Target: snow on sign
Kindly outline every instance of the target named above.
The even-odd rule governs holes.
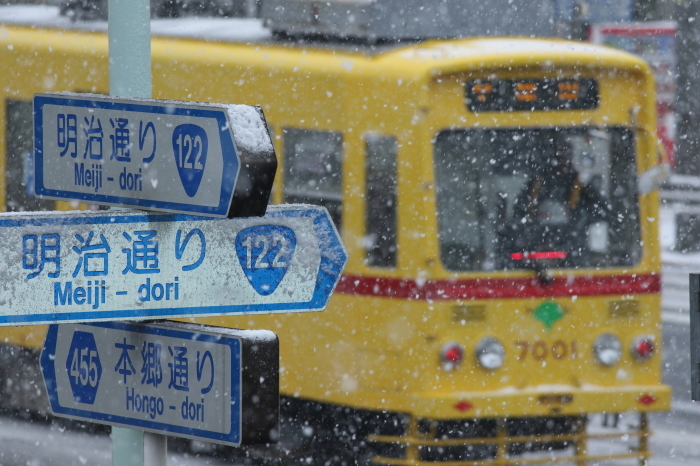
[[[268,331],[235,330],[174,322],[144,325],[116,322],[50,325],[40,360],[52,411],[54,415],[231,445],[274,442],[273,433],[278,430],[279,404],[279,343],[275,334]]]
[[[85,94],[50,93],[34,95],[35,192],[38,197],[131,207],[162,211],[221,217],[263,216],[267,204],[277,164],[276,157],[261,108],[242,105],[204,104],[146,99],[125,99]]]
[[[37,212],[0,215],[0,252],[5,259],[0,292],[0,325],[223,315],[315,311],[324,309],[346,263],[347,255],[327,212],[323,207],[287,204],[269,207],[265,216],[229,219],[128,211],[79,212]]]

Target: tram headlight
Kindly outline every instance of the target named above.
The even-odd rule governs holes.
[[[616,363],[620,360],[622,352],[622,345],[619,339],[613,334],[606,333],[601,335],[594,340],[593,348],[595,356],[599,363],[606,366],[610,366]]]
[[[494,370],[500,368],[503,364],[505,357],[505,351],[503,346],[500,341],[490,336],[479,341],[475,348],[475,355],[478,362],[482,367],[488,370]]]
[[[638,360],[642,361],[650,359],[653,355],[655,351],[655,345],[652,337],[645,335],[640,335],[635,338],[632,343],[631,350],[634,357]]]

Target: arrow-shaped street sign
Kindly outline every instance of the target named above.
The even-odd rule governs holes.
[[[318,311],[324,309],[347,261],[347,254],[327,211],[322,207],[303,205],[269,206],[265,217],[225,219],[127,211],[79,212],[42,212],[0,215],[0,254],[4,257],[3,286],[0,290],[0,325],[203,316]]]
[[[128,99],[76,93],[52,93],[34,95],[35,191],[37,197],[219,217],[263,216],[269,198],[277,164],[272,142],[260,107],[241,105],[205,104],[145,99]]]
[[[236,330],[186,323],[164,321],[148,325],[120,322],[50,325],[41,355],[41,367],[53,415],[236,446],[246,444],[275,442],[279,415],[279,341],[273,332],[261,330]]]

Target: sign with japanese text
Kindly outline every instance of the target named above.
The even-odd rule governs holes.
[[[131,207],[152,210],[222,217],[260,216],[264,214],[277,165],[274,151],[262,111],[256,107],[241,105],[203,104],[145,99],[124,99],[84,94],[57,93],[34,95],[34,179],[36,196],[44,198]]]
[[[275,334],[268,331],[235,330],[174,322],[146,325],[115,322],[54,325],[49,326],[40,362],[52,410],[55,415],[230,445],[270,442],[278,426],[279,406],[279,344]]]
[[[327,211],[317,206],[287,204],[269,207],[265,217],[225,219],[127,211],[76,212],[40,212],[0,215],[0,245],[4,259],[3,286],[0,290],[0,325],[71,322],[264,313],[319,311],[324,309],[346,263],[347,255]]]

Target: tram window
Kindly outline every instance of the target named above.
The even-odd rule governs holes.
[[[303,203],[319,205],[326,207],[337,228],[341,228],[342,208],[342,148],[343,140],[342,133],[297,129],[284,129],[284,203]]]
[[[624,128],[581,128],[577,129],[536,129],[445,131],[437,136],[435,150],[435,168],[439,232],[442,261],[450,271],[514,269],[537,266],[556,267],[611,267],[634,265],[641,257],[639,216],[633,134]],[[532,258],[547,261],[534,264]]]
[[[397,197],[396,161],[397,144],[395,138],[372,134],[365,137],[366,153],[366,216],[365,220],[367,260],[369,265],[379,267],[396,267],[397,234],[396,195]]]
[[[6,211],[37,211],[54,209],[54,201],[37,199],[33,195],[33,111],[31,102],[12,100],[6,100],[6,184]]]

